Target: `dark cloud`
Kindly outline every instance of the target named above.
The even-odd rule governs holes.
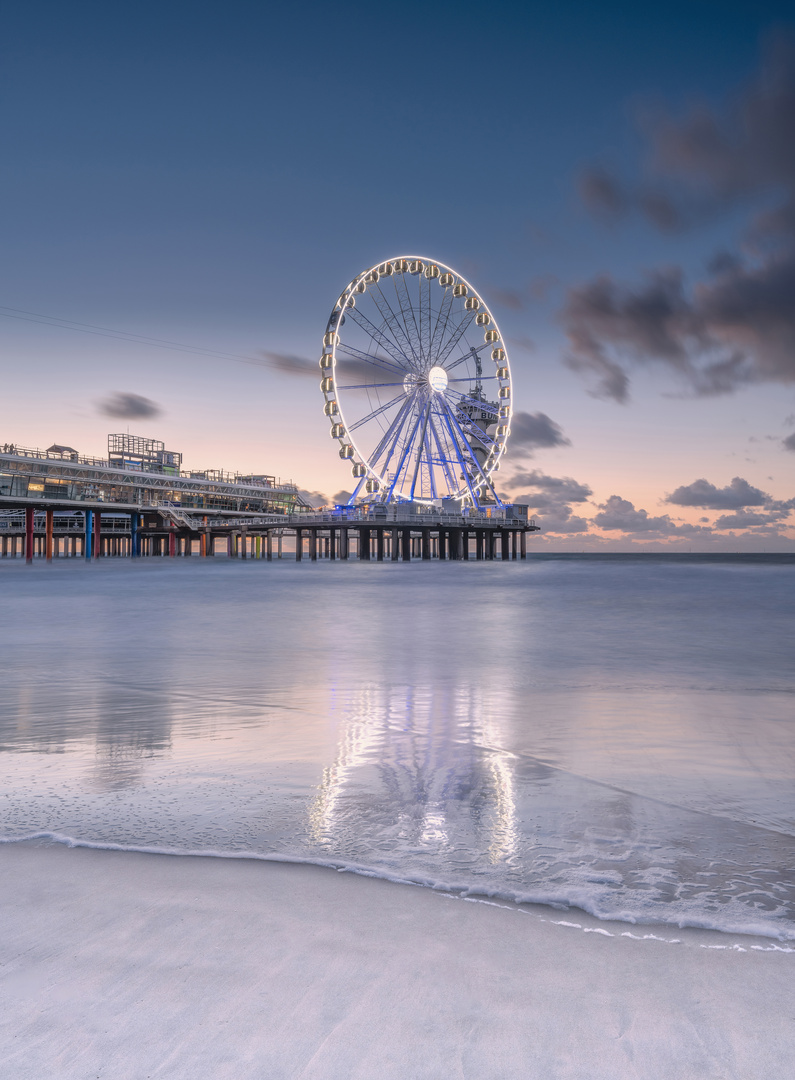
[[[312,361],[306,358],[293,355],[269,351],[263,351],[261,355],[265,358],[267,366],[281,373],[291,375],[310,375],[318,378],[319,368],[317,361]]]
[[[781,36],[770,44],[760,73],[752,85],[720,111],[701,105],[679,120],[659,112],[646,114],[642,125],[649,149],[648,172],[653,181],[630,188],[600,168],[585,174],[580,186],[585,204],[600,213],[625,214],[634,206],[665,231],[683,228],[740,206],[749,214],[745,257],[723,252],[709,267],[710,278],[687,288],[681,269],[658,269],[636,287],[622,286],[606,275],[570,291],[561,315],[570,343],[567,365],[593,379],[595,395],[621,402],[628,401],[628,364],[653,361],[670,366],[696,395],[727,394],[748,383],[773,382],[789,384],[795,380],[795,43]]]
[[[559,534],[587,533],[590,529],[588,520],[573,513],[572,508],[566,505],[559,506],[533,513],[533,518],[544,534],[554,533]],[[518,503],[523,503],[529,496],[516,499]]]
[[[739,511],[733,514],[720,516],[714,523],[714,527],[721,530],[734,529],[743,529],[758,526],[766,526],[780,522],[786,516],[786,512],[776,511],[771,513],[743,511]]]
[[[522,311],[526,306],[526,298],[518,292],[513,290],[490,287],[488,290],[488,296],[495,304],[514,311]]]
[[[511,344],[531,354],[536,351],[536,345],[530,338],[524,337],[517,338],[513,337],[508,340],[510,340]]]
[[[352,493],[345,490],[341,490],[334,494],[331,499],[331,503],[334,505],[346,505],[350,500],[352,496]]]
[[[548,506],[556,504],[586,501],[593,492],[587,484],[582,484],[570,477],[554,477],[535,470],[530,472],[520,472],[504,482],[507,488],[534,488],[538,490],[534,496],[527,495],[521,496],[517,500],[535,507]]]
[[[267,366],[280,373],[295,376],[309,376],[319,380],[321,376],[318,362],[290,354],[263,351],[261,355],[265,358]],[[354,359],[348,359],[338,358],[335,371],[346,379],[354,379],[358,382],[373,381],[373,374],[377,369],[372,364]]]
[[[698,525],[677,524],[667,515],[651,517],[645,509],[636,509],[633,503],[616,495],[611,495],[604,504],[599,504],[599,513],[591,520],[594,524],[607,531],[622,531],[627,537],[650,538],[708,536],[713,532],[710,527]]]
[[[526,505],[533,510],[536,522],[544,533],[584,533],[589,531],[588,520],[574,513],[570,504],[585,502],[592,493],[589,486],[578,482],[570,477],[554,477],[536,470],[517,474],[505,482],[505,487],[525,489],[528,493],[513,496],[514,503]]]
[[[318,508],[328,505],[328,500],[327,496],[320,492],[312,492],[299,489],[299,494],[311,507]]]
[[[578,188],[583,202],[593,213],[619,216],[637,208],[664,232],[695,224],[762,195],[779,195],[779,206],[766,210],[755,222],[752,230],[762,236],[771,229],[792,231],[795,226],[795,138],[795,37],[781,32],[768,40],[758,74],[749,85],[718,109],[704,103],[694,104],[684,116],[675,117],[659,108],[644,108],[637,119],[646,144],[646,174],[650,179],[633,184],[626,183],[600,165],[583,171]]]
[[[512,453],[527,454],[532,455],[532,451],[539,448],[548,448],[571,445],[570,440],[564,435],[561,427],[542,412],[531,414],[524,412],[516,412],[511,419],[511,428],[510,445]]]
[[[615,176],[602,167],[594,166],[584,170],[580,176],[578,184],[580,198],[586,207],[593,213],[613,218],[624,215],[630,208],[630,200],[623,187]]]
[[[153,418],[161,415],[162,408],[150,399],[130,392],[115,392],[99,404],[99,411],[106,416],[122,419],[140,419]]]
[[[634,533],[642,533],[651,532],[668,534],[676,528],[669,516],[650,517],[645,509],[636,509],[633,503],[616,495],[611,495],[604,504],[599,504],[600,512],[593,517],[593,523],[606,530],[617,530]]]
[[[686,292],[681,269],[658,270],[649,274],[646,282],[635,288],[622,287],[606,274],[583,286],[571,289],[561,315],[570,343],[566,365],[595,379],[593,394],[623,403],[628,400],[629,377],[625,363],[659,362],[673,369],[695,394],[705,396],[730,392],[745,384],[765,382],[794,383],[795,376],[795,245],[791,255],[773,258],[753,267],[737,267]]]
[[[764,506],[770,504],[771,497],[759,489],[752,486],[743,478],[735,477],[725,488],[718,488],[705,479],[699,479],[688,485],[681,486],[665,498],[667,503],[681,506],[720,510],[736,510],[751,506]]]
[[[782,440],[782,442],[784,449],[795,452],[795,432]]]

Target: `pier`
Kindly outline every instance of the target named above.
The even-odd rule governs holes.
[[[318,511],[306,504],[294,484],[278,482],[274,476],[246,476],[215,471],[182,474],[181,456],[165,450],[162,443],[125,436],[110,436],[108,460],[82,457],[70,447],[54,446],[46,451],[0,445],[0,557],[25,559],[179,557],[228,557],[244,559],[344,560],[376,561],[525,559],[527,534],[539,531],[523,506],[497,505],[476,509],[456,503],[366,503]]]

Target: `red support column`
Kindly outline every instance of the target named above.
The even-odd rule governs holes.
[[[51,509],[46,510],[46,559],[48,562],[52,562],[53,552],[53,529],[54,517],[52,508]]]
[[[169,557],[176,557],[176,536],[175,531],[171,530],[168,535],[168,539]]]
[[[34,535],[34,507],[26,507],[25,512],[26,529],[25,544],[25,554],[27,563],[32,563],[33,557]]]

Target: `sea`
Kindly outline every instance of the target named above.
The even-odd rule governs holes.
[[[0,839],[316,864],[460,894],[582,910],[605,920],[704,928],[795,941],[795,555],[530,555],[525,562],[342,563],[183,558],[56,560],[51,565],[0,559]]]

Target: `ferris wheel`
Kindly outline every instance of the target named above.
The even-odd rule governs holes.
[[[471,506],[500,503],[493,484],[511,429],[511,374],[506,348],[492,313],[468,281],[444,264],[416,256],[392,258],[362,272],[343,290],[328,319],[320,362],[325,414],[331,422],[330,436],[339,443],[339,457],[350,461],[355,488],[350,500],[366,496],[382,502],[456,500]]]

